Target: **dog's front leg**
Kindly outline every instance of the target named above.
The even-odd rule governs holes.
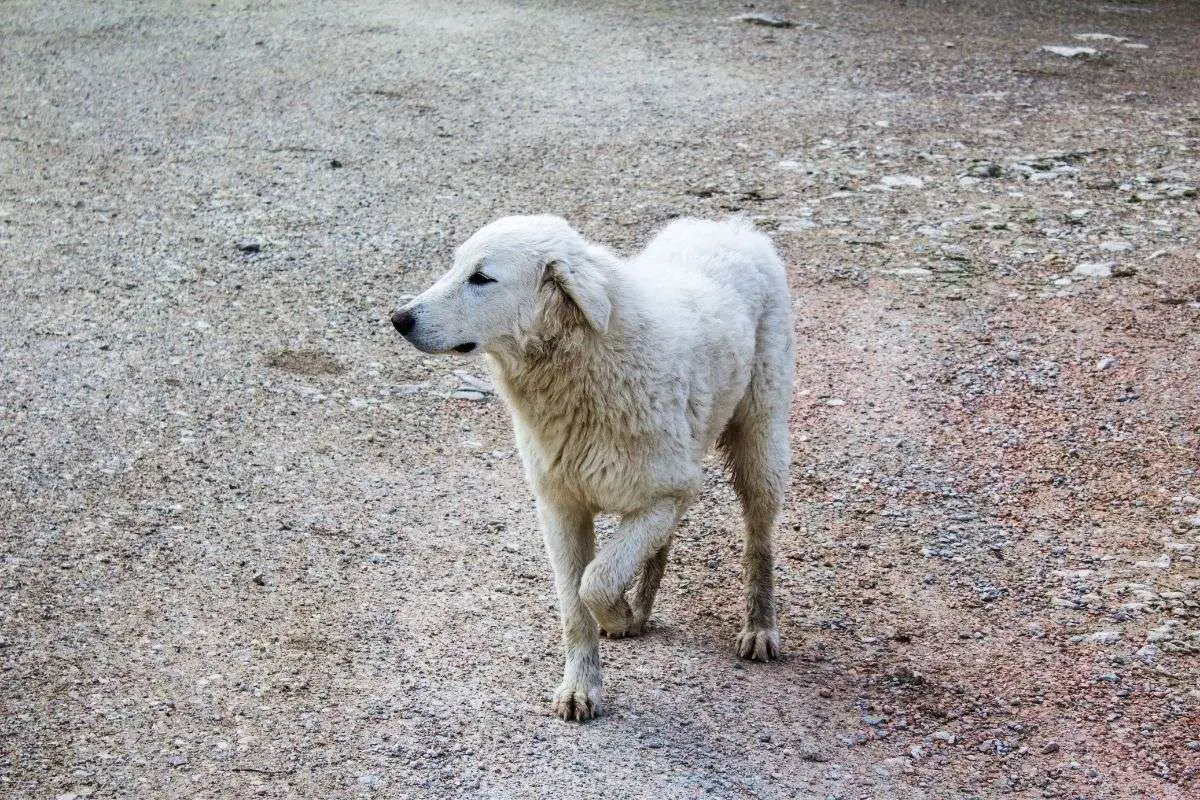
[[[569,721],[586,721],[600,713],[602,684],[597,625],[578,594],[583,572],[594,555],[593,517],[587,510],[539,497],[538,505],[546,546],[553,569],[558,597],[566,659],[563,681],[556,691],[552,709],[558,717]]]
[[[661,565],[648,563],[661,553],[664,563],[667,546],[674,528],[683,512],[686,503],[676,498],[666,498],[632,514],[623,517],[616,533],[585,570],[580,589],[580,595],[600,626],[610,635],[621,636],[638,634],[646,621],[633,614],[623,594],[640,568],[652,569]],[[657,589],[657,576],[650,576],[653,588]],[[649,613],[648,602],[644,612]]]

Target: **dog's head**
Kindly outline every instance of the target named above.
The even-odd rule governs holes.
[[[412,344],[426,353],[464,353],[522,347],[531,337],[551,335],[569,326],[585,325],[601,335],[607,330],[611,308],[604,264],[612,258],[607,252],[587,242],[562,219],[552,216],[517,216],[501,218],[479,230],[456,250],[453,267],[435,283],[392,315],[393,326]]]

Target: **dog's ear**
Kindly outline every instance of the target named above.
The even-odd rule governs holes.
[[[576,264],[566,258],[556,257],[547,262],[544,269],[543,280],[553,285],[597,333],[603,334],[607,331],[612,310],[612,305],[605,277],[601,271],[588,261]]]

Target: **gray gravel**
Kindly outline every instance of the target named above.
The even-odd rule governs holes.
[[[783,28],[741,22],[742,4],[361,3],[13,3],[0,6],[0,529],[0,794],[12,797],[927,797],[1181,797],[1198,788],[1200,437],[1200,115],[1195,7],[1179,3],[778,3],[752,13],[795,23]],[[773,235],[791,264],[799,349],[792,499],[779,540],[783,663],[740,664],[730,652],[739,614],[736,503],[715,462],[704,494],[681,529],[649,636],[604,644],[608,714],[586,727],[557,722],[547,710],[560,662],[552,586],[505,414],[476,361],[427,358],[398,342],[387,315],[445,267],[455,243],[498,214],[559,212],[590,235],[628,252],[673,216],[744,213]],[[1080,40],[1098,55],[1063,58],[1041,48]]]

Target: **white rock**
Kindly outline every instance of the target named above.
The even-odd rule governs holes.
[[[1082,33],[1080,34],[1073,34],[1074,39],[1082,41],[1103,41],[1124,42],[1128,39],[1125,37],[1102,33]]]
[[[1152,561],[1146,560],[1142,561],[1138,561],[1133,564],[1134,568],[1149,569],[1158,569],[1165,570],[1170,568],[1171,564],[1171,559],[1168,553],[1164,553]]]
[[[1129,49],[1134,49],[1141,50],[1148,49],[1149,45],[1144,43],[1124,42],[1122,46]]]
[[[1085,262],[1076,266],[1071,274],[1081,277],[1096,278],[1109,278],[1112,274],[1112,268],[1115,262]]]
[[[889,188],[923,188],[924,182],[922,178],[906,175],[891,175],[882,177],[879,183],[883,186]]]
[[[1099,245],[1099,249],[1106,252],[1128,252],[1134,249],[1133,244],[1127,241],[1119,240],[1104,241]]]
[[[1089,634],[1083,634],[1070,637],[1069,642],[1073,644],[1093,644],[1110,645],[1120,640],[1122,636],[1120,631],[1109,630],[1105,631],[1100,631]]]
[[[1070,46],[1063,46],[1045,45],[1040,49],[1060,56],[1069,58],[1080,56],[1093,56],[1098,55],[1098,51],[1093,48],[1088,47]]]
[[[1103,371],[1109,369],[1116,363],[1116,359],[1111,356],[1103,356],[1095,363],[1095,371]]]
[[[902,278],[925,278],[932,276],[932,271],[928,269],[919,267],[908,267],[889,270],[884,271],[884,274]]]

